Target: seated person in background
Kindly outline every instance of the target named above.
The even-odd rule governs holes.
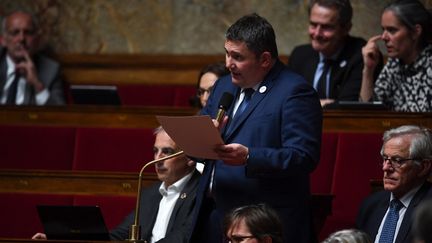
[[[386,131],[383,136],[383,145],[381,151],[382,158],[383,182],[384,190],[373,194],[364,200],[360,208],[356,221],[358,229],[365,231],[371,237],[374,242],[386,242],[411,243],[413,238],[411,231],[412,219],[414,211],[421,202],[432,197],[432,192],[431,183],[427,181],[428,177],[431,173],[432,153],[432,131],[416,126],[406,125]]]
[[[157,176],[162,183],[157,183],[149,188],[143,189],[141,196],[140,207],[140,217],[141,235],[142,239],[148,242],[186,243],[190,228],[189,226],[191,214],[195,203],[195,196],[200,176],[199,172],[195,170],[195,162],[184,155],[163,161],[155,164]],[[154,158],[158,159],[175,153],[179,151],[175,143],[161,127],[155,129]],[[129,238],[129,228],[134,222],[134,211],[118,226],[110,232],[111,239],[122,241]],[[44,234],[38,233],[31,239],[47,239]]]
[[[40,32],[38,28],[37,23],[30,14],[19,11],[15,11],[5,17],[2,22],[2,31],[3,37],[1,43],[3,47],[0,47],[0,104],[16,105],[60,105],[65,103],[63,85],[59,75],[59,64],[53,60],[41,55],[37,54],[39,48],[38,44]]]
[[[256,205],[248,205],[240,207],[234,209],[225,216],[224,223],[224,233],[227,241],[233,243],[247,242],[250,243],[283,243],[282,226],[281,220],[275,210],[264,204],[258,204]]]
[[[229,70],[226,67],[224,62],[217,62],[219,63],[210,64],[204,67],[200,72],[198,77],[197,90],[197,96],[192,98],[191,102],[193,106],[201,108],[205,106],[214,84],[219,77],[229,74]]]
[[[422,203],[416,210],[414,217],[413,229],[414,239],[415,239],[414,243],[432,243],[432,234],[431,230],[432,222],[432,200],[430,199],[423,202]]]
[[[346,230],[341,230],[336,232],[332,234],[326,239],[321,243],[372,243],[372,242],[369,236],[364,232],[359,230],[353,229],[344,229]]]
[[[367,44],[363,49],[363,57],[364,61],[363,78],[360,96],[360,101],[368,101],[372,100],[381,101],[391,109],[396,111],[417,112],[428,112],[432,111],[432,46],[428,43],[431,35],[431,17],[429,12],[425,8],[422,3],[416,0],[406,0],[392,2],[385,8],[381,16],[382,34],[370,38]],[[377,68],[377,64],[381,57],[377,43],[380,40],[384,41],[387,50],[388,60],[384,68],[376,81],[373,75]]]
[[[349,33],[352,25],[351,20],[353,11],[349,0],[316,0],[312,2],[309,12],[309,36],[312,43],[295,47],[289,57],[288,65],[291,69],[304,77],[317,91],[320,97],[321,105],[324,106],[337,100],[341,100],[358,101],[361,84],[363,64],[361,49],[367,42],[363,39],[350,36]],[[378,75],[379,68],[376,69]]]

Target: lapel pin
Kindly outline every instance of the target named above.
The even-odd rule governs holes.
[[[340,66],[341,68],[345,67],[347,63],[346,60],[344,60],[340,62]]]
[[[264,93],[266,90],[267,89],[266,86],[263,86],[259,88],[259,92],[262,93]]]
[[[181,199],[185,199],[187,196],[187,194],[186,193],[182,193],[180,196]]]

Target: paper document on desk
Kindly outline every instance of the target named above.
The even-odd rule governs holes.
[[[216,145],[224,144],[219,131],[214,125],[209,115],[204,116],[156,116],[157,119],[166,132],[177,145],[181,149],[185,152],[185,154],[193,157],[205,159],[220,159],[214,151]]]

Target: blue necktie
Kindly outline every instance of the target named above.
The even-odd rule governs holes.
[[[397,223],[399,219],[399,212],[403,205],[398,199],[393,199],[390,203],[390,207],[382,229],[379,241],[379,243],[393,243],[393,241],[397,224]]]
[[[323,71],[318,81],[317,90],[320,99],[324,99],[327,98],[327,76],[331,66],[332,62],[332,60],[330,59],[324,59],[323,62],[324,64]]]
[[[248,88],[243,90],[244,93],[244,97],[237,110],[234,116],[234,119],[240,116],[246,108],[251,99],[253,92],[254,94],[254,89],[250,88]]]

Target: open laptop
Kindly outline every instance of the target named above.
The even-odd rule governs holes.
[[[384,103],[380,101],[367,102],[351,101],[337,101],[324,106],[324,109],[331,109],[350,110],[388,110],[388,106],[387,108]]]
[[[104,221],[100,208],[97,206],[64,206],[42,205],[37,205],[37,210],[48,240],[109,240],[109,233]]]
[[[121,105],[121,101],[118,94],[116,86],[110,85],[70,85],[70,91],[74,104],[97,105]]]

